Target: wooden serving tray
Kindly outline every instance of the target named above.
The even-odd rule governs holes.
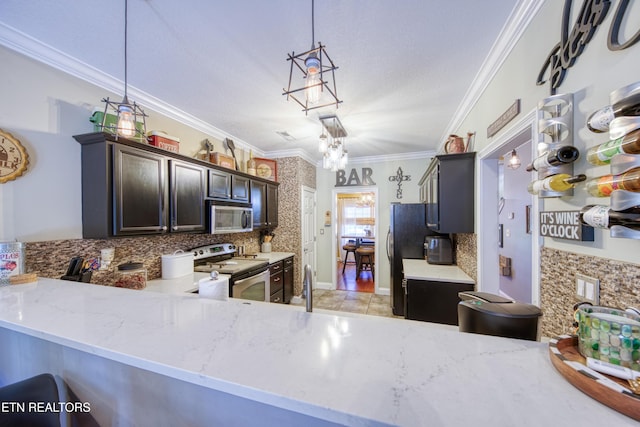
[[[594,371],[586,366],[586,360],[578,351],[578,336],[564,335],[551,340],[549,344],[549,353],[551,361],[555,368],[572,384],[586,394],[600,402],[640,422],[640,396],[633,393],[630,388],[627,381]]]

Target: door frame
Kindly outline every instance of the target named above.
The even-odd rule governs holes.
[[[376,241],[374,253],[374,262],[378,262],[381,242],[381,237],[379,231],[380,222],[379,211],[380,200],[377,186],[350,186],[346,187],[334,187],[332,190],[332,248],[331,256],[332,262],[332,272],[331,289],[336,290],[337,285],[336,281],[337,273],[337,261],[334,257],[338,250],[337,243],[338,230],[337,217],[337,194],[350,194],[368,192],[374,194],[375,200],[374,211],[375,219],[374,234]],[[379,268],[374,268],[374,293],[379,295]]]
[[[312,213],[313,211],[312,226],[308,229],[312,230],[313,246],[312,269],[313,274],[312,283],[314,288],[316,287],[317,275],[317,237],[316,233],[317,227],[317,189],[302,185],[301,188],[300,202],[301,210],[301,228],[300,239],[301,237],[300,246],[301,249],[300,254],[300,270],[299,277],[301,284],[304,279],[304,268],[305,270],[304,257],[305,228],[304,219],[305,217],[304,210],[305,193],[308,192],[313,194],[313,202]]]
[[[477,189],[480,203],[476,203],[476,212],[478,232],[477,237],[477,263],[478,291],[499,294],[498,250],[498,213],[497,209],[490,209],[498,206],[498,155],[519,146],[523,143],[522,137],[530,136],[532,157],[536,159],[538,139],[536,110],[534,108],[478,153]],[[539,232],[539,213],[543,206],[543,201],[537,197],[533,197],[531,213],[531,221],[532,269],[531,300],[533,304],[540,306],[540,252],[543,242]]]

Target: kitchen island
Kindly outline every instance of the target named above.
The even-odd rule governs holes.
[[[461,333],[451,326],[372,316],[323,312],[307,313],[303,307],[239,300],[220,301],[204,299],[189,293],[146,292],[41,278],[36,284],[0,286],[0,386],[43,372],[52,372],[64,378],[81,401],[91,403],[91,415],[102,425],[328,426],[333,425],[376,426],[392,425],[409,426],[481,426],[602,425],[631,426],[637,423],[582,394],[557,373],[550,362],[547,343]]]

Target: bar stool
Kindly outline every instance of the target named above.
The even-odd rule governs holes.
[[[356,251],[356,245],[355,241],[351,240],[349,240],[345,245],[344,244],[342,249],[346,251],[345,255],[345,259],[343,265],[343,269],[342,273],[344,274],[345,272],[345,268],[346,266],[349,253],[353,253],[354,261],[357,265],[357,259],[355,251]]]
[[[48,412],[44,411],[36,412],[27,409],[27,405],[31,402],[47,403],[54,404],[67,401],[67,387],[63,380],[50,374],[41,374],[0,388],[0,401],[16,402],[16,411],[0,413],[0,425],[19,425],[39,427],[65,427],[71,425],[70,414],[64,411],[58,412]]]
[[[361,246],[356,249],[357,269],[357,277],[359,277],[362,271],[369,269],[373,275],[375,274],[374,265],[374,256],[375,250],[374,246]]]

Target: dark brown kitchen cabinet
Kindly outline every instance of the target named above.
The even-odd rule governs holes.
[[[278,187],[275,185],[267,184],[266,188],[267,192],[267,227],[273,228],[278,226]]]
[[[288,258],[269,264],[270,274],[270,292],[271,296],[270,301],[280,303],[290,303],[293,293],[294,272],[293,268],[294,260],[293,256]]]
[[[114,192],[113,213],[113,236],[163,233],[167,231],[167,194],[165,182],[166,172],[166,160],[161,156],[130,147],[116,145],[112,147],[112,162],[113,166],[112,183]],[[102,215],[98,216],[99,224],[93,224],[83,214],[83,226],[89,226],[89,235],[95,234],[103,225]],[[96,188],[96,192],[105,190]]]
[[[189,163],[171,159],[165,155],[163,150],[126,140],[114,141],[103,132],[74,136],[82,145],[81,155],[83,238],[102,238],[169,233],[171,222],[177,226],[174,231],[199,230],[192,219],[199,214],[202,220],[204,216],[204,208],[200,200],[201,213],[189,205],[195,200],[194,191],[200,193],[200,198],[204,200],[204,169],[196,171],[189,168]],[[193,190],[189,188],[194,173],[200,176],[199,188]]]
[[[234,175],[233,174],[231,182],[231,197],[232,201],[236,201],[240,202],[249,203],[250,201],[250,179],[242,176]]]
[[[206,226],[205,217],[205,206],[204,202],[206,169],[200,166],[178,160],[169,160],[170,168],[170,188],[171,200],[170,207],[171,231],[175,232],[180,231],[204,231]]]
[[[212,199],[246,203],[250,203],[250,180],[249,178],[222,171],[210,169],[208,175],[208,185],[207,196]]]
[[[212,199],[229,200],[231,197],[231,174],[226,172],[210,169],[208,172],[208,187],[207,196]]]
[[[289,304],[293,296],[294,288],[294,257],[290,257],[283,260],[283,303]]]
[[[405,318],[409,319],[443,324],[458,325],[457,307],[460,300],[458,293],[465,291],[474,291],[474,283],[463,283],[426,280],[404,279],[403,284],[405,295]]]
[[[273,302],[282,303],[284,300],[283,294],[284,282],[284,275],[283,260],[270,264],[269,268],[270,270],[270,291],[271,297],[270,301]]]
[[[467,153],[439,155],[435,156],[419,183],[421,200],[427,203],[425,222],[428,228],[440,233],[474,233],[474,176],[475,152]]]
[[[264,227],[275,227],[277,223],[277,183],[171,152],[149,145],[101,132],[73,136],[81,145],[81,159],[83,238],[103,239],[111,237],[156,234],[171,232],[206,232],[206,201],[215,199],[245,203],[250,202],[252,195],[252,183],[261,183],[265,199],[257,206],[264,210]]]
[[[274,184],[270,184],[266,182],[251,180],[251,200],[253,212],[253,229],[263,229],[278,227],[278,186]]]

